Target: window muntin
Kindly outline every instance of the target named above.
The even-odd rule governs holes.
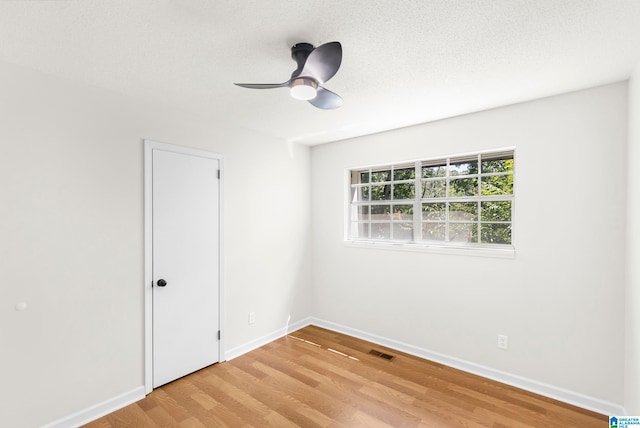
[[[511,246],[514,191],[514,151],[485,153],[419,161],[369,168],[351,169],[349,239],[357,241],[394,242],[447,245],[498,246]]]

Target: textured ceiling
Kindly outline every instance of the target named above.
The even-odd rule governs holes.
[[[210,119],[212,126],[244,128],[277,138],[312,145],[386,130],[626,79],[640,58],[640,1],[636,0],[424,0],[420,1],[342,0],[268,0],[0,0],[0,60],[181,108]],[[232,82],[277,83],[287,80],[296,65],[290,58],[290,46],[301,41],[316,45],[336,40],[343,44],[342,69],[324,86],[344,97],[344,107],[327,112],[291,98],[286,89],[252,90],[234,86]]]

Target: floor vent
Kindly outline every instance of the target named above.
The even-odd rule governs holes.
[[[369,354],[385,359],[389,361],[392,361],[395,357],[391,355],[372,349],[369,352]]]

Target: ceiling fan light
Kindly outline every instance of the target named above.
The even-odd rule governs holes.
[[[291,88],[290,92],[292,97],[299,100],[310,100],[316,97],[317,93],[317,82],[311,78],[295,78],[291,83]]]

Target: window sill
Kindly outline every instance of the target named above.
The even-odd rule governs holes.
[[[510,259],[515,259],[515,250],[513,247],[505,248],[498,248],[478,247],[447,245],[421,244],[416,243],[362,241],[347,240],[343,242],[346,247],[372,249],[399,251],[408,251],[447,255],[470,256]]]

